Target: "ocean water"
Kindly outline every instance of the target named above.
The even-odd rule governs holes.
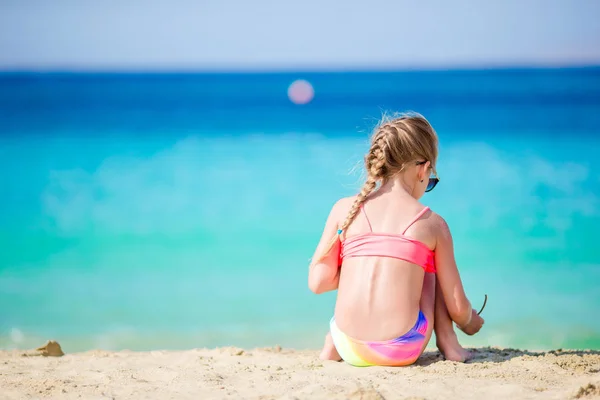
[[[440,135],[439,186],[422,200],[447,220],[453,233],[457,260],[466,291],[476,308],[487,293],[486,324],[476,337],[459,336],[465,346],[506,346],[530,349],[573,348],[600,349],[600,128],[600,68],[568,69],[345,73],[219,74],[0,74],[0,349],[29,348],[56,338],[67,352],[94,349],[180,349],[234,345],[244,347],[280,345],[301,348],[320,347],[334,306],[335,292],[316,296],[307,289],[307,266],[331,206],[339,197],[353,194],[362,183],[362,156],[367,149],[370,130],[385,111],[417,110],[429,119]],[[314,85],[315,99],[300,107],[287,99],[287,87],[296,79],[306,79]]]

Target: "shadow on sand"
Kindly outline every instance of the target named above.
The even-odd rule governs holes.
[[[542,352],[534,352],[523,350],[508,348],[502,349],[486,347],[485,348],[467,349],[472,354],[472,358],[466,362],[467,364],[486,363],[502,363],[517,357],[529,356],[530,357],[544,357],[548,355],[553,355],[558,357],[577,356],[582,357],[586,355],[596,355],[600,356],[600,351],[594,350],[564,350],[560,349]],[[426,351],[414,365],[417,366],[427,366],[445,360],[439,351]],[[588,372],[593,373],[600,372],[600,367],[596,366],[596,368],[591,368]]]

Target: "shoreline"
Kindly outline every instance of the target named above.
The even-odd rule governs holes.
[[[600,350],[558,350],[537,352],[506,348],[471,348],[473,359],[463,364],[443,360],[438,351],[426,351],[415,365],[407,367],[354,367],[342,362],[318,360],[318,350],[298,350],[276,347],[245,349],[237,347],[222,347],[211,349],[136,351],[113,351],[95,350],[66,354],[60,357],[33,356],[38,354],[21,350],[0,351],[0,385],[5,399],[35,398],[161,398],[186,398],[315,399],[325,398],[342,399],[472,399],[589,399],[600,398]]]

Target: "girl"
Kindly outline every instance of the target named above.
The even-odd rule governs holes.
[[[443,218],[421,204],[418,200],[437,185],[436,163],[438,154],[438,138],[433,128],[422,115],[410,114],[382,122],[375,130],[365,160],[367,179],[358,195],[340,199],[332,208],[310,266],[308,283],[311,290],[317,294],[338,289],[335,311],[320,359],[343,360],[355,366],[403,366],[413,364],[423,352],[435,327],[437,346],[446,359],[465,362],[470,354],[460,346],[453,328],[452,321],[469,336],[477,333],[484,323],[467,298],[456,266],[450,230]]]

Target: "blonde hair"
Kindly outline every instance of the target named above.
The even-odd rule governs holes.
[[[378,183],[384,184],[399,174],[409,163],[419,161],[429,161],[434,174],[438,153],[438,137],[430,123],[421,115],[417,113],[405,113],[389,117],[385,115],[372,133],[370,148],[364,159],[367,178],[348,213],[345,220],[322,257],[326,256],[333,247],[335,243],[353,222],[361,207],[368,197],[375,189]]]

